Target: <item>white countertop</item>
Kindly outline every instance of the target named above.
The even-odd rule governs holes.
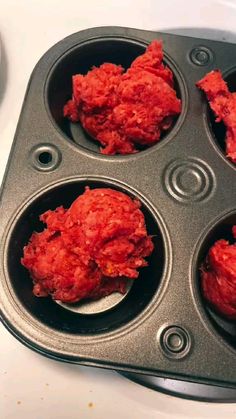
[[[0,182],[4,172],[27,84],[33,68],[40,56],[57,41],[74,32],[90,27],[108,25],[126,26],[154,30],[184,28],[186,33],[232,41],[236,41],[236,32],[236,1],[178,0],[166,1],[152,0],[87,0],[83,1],[29,0],[0,0],[0,37],[1,41],[0,88]],[[0,419],[105,419],[111,417],[115,419],[213,418],[236,419],[236,404],[210,404],[179,399],[150,390],[131,382],[114,372],[77,366],[53,361],[33,352],[19,343],[1,324],[0,329]],[[198,28],[190,32],[188,28]]]

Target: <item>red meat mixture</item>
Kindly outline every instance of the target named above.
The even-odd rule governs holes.
[[[236,240],[234,244],[229,244],[229,242],[223,239],[216,242],[210,249],[205,262],[201,269],[201,279],[203,294],[207,301],[219,312],[228,318],[236,320]],[[235,240],[236,238],[236,224],[233,228],[233,234]]]
[[[34,232],[29,242],[24,248],[24,254],[21,262],[29,271],[34,283],[33,293],[37,296],[46,296],[51,295],[53,299],[68,303],[73,303],[85,299],[97,299],[115,292],[126,293],[127,278],[136,279],[139,274],[138,269],[148,265],[146,259],[153,251],[152,239],[147,233],[144,216],[140,208],[140,202],[132,199],[125,194],[111,189],[92,189],[86,188],[85,192],[74,201],[68,211],[61,206],[53,211],[49,210],[40,216],[40,220],[46,224],[44,231],[39,233]]]
[[[85,75],[77,74],[72,77],[73,92],[72,97],[64,107],[64,116],[69,118],[73,122],[80,122],[86,131],[100,142],[102,146],[101,150],[102,154],[126,154],[138,152],[137,146],[151,146],[159,141],[162,132],[170,128],[173,122],[173,118],[181,112],[181,101],[177,97],[174,89],[173,74],[170,69],[163,64],[162,42],[154,40],[147,48],[145,53],[134,60],[127,72],[119,65],[104,63],[99,68],[95,67]]]
[[[226,83],[223,79],[220,70],[216,70],[209,73],[201,80],[197,83],[197,87],[204,91],[207,97],[210,106],[216,116],[216,123],[221,121],[225,124],[226,130],[226,155],[232,162],[236,163],[236,92],[232,93],[230,92]]]

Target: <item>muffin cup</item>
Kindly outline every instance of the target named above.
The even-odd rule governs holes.
[[[14,293],[14,298],[19,301],[32,316],[44,324],[58,331],[77,334],[95,334],[119,328],[137,317],[149,303],[157,292],[163,275],[165,264],[165,248],[163,234],[158,225],[157,218],[146,203],[142,203],[142,211],[145,217],[148,234],[152,234],[155,248],[152,254],[148,259],[148,267],[141,269],[138,279],[128,281],[127,291],[125,295],[115,293],[96,301],[82,301],[77,304],[67,304],[55,301],[50,297],[35,297],[32,291],[33,283],[28,270],[22,266],[21,261],[24,246],[29,242],[32,232],[40,232],[46,227],[39,219],[40,215],[50,209],[54,209],[61,205],[65,208],[69,208],[73,201],[85,191],[86,185],[92,189],[97,188],[113,188],[128,194],[132,197],[140,198],[128,189],[106,182],[97,180],[75,181],[62,183],[46,190],[24,207],[18,216],[17,221],[12,227],[7,240],[8,244],[5,250],[7,269],[7,275],[11,287]]]
[[[214,145],[216,145],[217,150],[221,156],[225,159],[226,162],[230,164],[233,169],[236,169],[236,165],[226,156],[226,144],[225,140],[226,134],[226,128],[223,122],[216,122],[216,117],[208,104],[206,104],[206,111],[205,109],[206,117],[206,122],[211,135],[212,140]],[[227,84],[229,88],[230,92],[236,92],[236,69],[234,68],[227,71],[222,75]]]
[[[234,212],[221,218],[212,226],[208,230],[204,237],[199,244],[199,248],[194,269],[195,269],[195,281],[199,300],[201,301],[202,307],[204,309],[207,316],[215,333],[219,334],[222,339],[234,349],[236,349],[236,321],[228,318],[217,310],[216,310],[214,306],[209,303],[207,303],[204,297],[201,285],[201,279],[200,270],[206,259],[207,254],[216,241],[222,239],[229,241],[229,243],[234,243],[232,235],[232,226],[236,225],[236,212]]]
[[[78,74],[85,74],[95,66],[98,67],[104,63],[113,63],[122,66],[125,70],[129,68],[134,59],[145,52],[147,43],[127,38],[115,37],[103,37],[89,40],[77,45],[61,56],[53,66],[47,79],[46,88],[46,105],[50,116],[55,126],[62,134],[66,139],[91,152],[101,154],[100,148],[101,144],[89,135],[83,128],[79,122],[73,123],[63,116],[63,108],[66,103],[72,96],[72,76]],[[174,62],[168,56],[164,56],[164,63],[172,70],[174,77],[174,89],[176,90],[178,98],[182,99],[182,111],[180,115],[174,118],[173,122],[170,128],[162,134],[161,139],[167,138],[172,138],[175,134],[183,118],[185,106],[185,90],[181,76]],[[139,146],[140,151],[147,149],[145,146]]]

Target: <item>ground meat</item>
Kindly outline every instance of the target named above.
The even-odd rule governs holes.
[[[181,112],[181,102],[177,97],[173,85],[173,73],[162,62],[163,58],[162,43],[154,40],[147,48],[145,53],[134,60],[129,69],[125,72],[121,66],[109,63],[105,63],[99,67],[95,67],[84,76],[79,74],[72,77],[73,92],[72,99],[68,101],[64,107],[64,116],[69,118],[73,122],[79,121],[87,132],[102,144],[101,153],[106,154],[126,154],[138,152],[137,146],[151,146],[159,140],[163,131],[169,129],[173,122],[173,117]]]
[[[233,244],[229,244],[229,242],[223,239],[216,242],[210,249],[205,262],[201,268],[201,281],[203,294],[206,299],[218,312],[231,319],[236,320],[236,242]],[[233,235],[236,240],[236,224],[233,228]]]
[[[127,278],[136,279],[139,274],[138,269],[148,265],[145,259],[153,252],[153,245],[151,237],[147,235],[144,216],[141,210],[139,201],[133,200],[123,193],[110,189],[92,189],[86,188],[85,192],[74,201],[68,210],[60,207],[53,211],[50,210],[40,216],[40,220],[48,226],[40,233],[33,233],[28,244],[24,248],[24,254],[21,260],[22,265],[28,269],[34,282],[33,293],[37,296],[46,296],[50,295],[55,299],[63,302],[72,303],[88,298],[97,299],[115,292],[126,293]]]
[[[205,92],[211,108],[216,116],[216,122],[223,121],[226,127],[226,155],[232,162],[236,163],[236,92],[232,93],[229,90],[225,81],[223,80],[221,72],[218,69],[209,73],[201,80],[197,83],[197,87],[198,87]]]

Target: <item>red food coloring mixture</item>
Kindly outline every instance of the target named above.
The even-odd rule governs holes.
[[[204,297],[218,312],[230,319],[236,320],[236,242],[232,244],[222,238],[216,242],[210,249],[205,262],[201,268],[201,283]],[[234,239],[236,239],[236,224],[232,230]]]
[[[68,101],[64,107],[64,116],[69,118],[73,122],[80,122],[86,131],[102,144],[101,153],[106,154],[126,154],[138,152],[137,146],[151,146],[159,141],[162,132],[168,130],[173,123],[173,118],[181,112],[181,101],[177,97],[174,89],[173,74],[171,70],[163,64],[163,54],[161,41],[154,40],[147,48],[144,54],[136,58],[126,72],[120,65],[105,63],[98,68],[94,67],[85,75],[77,74],[72,77],[72,99]]]
[[[34,283],[33,293],[37,296],[46,296],[51,295],[53,299],[68,303],[73,303],[85,299],[98,299],[116,291],[124,294],[126,292],[127,278],[136,279],[139,274],[138,269],[148,265],[145,258],[151,255],[154,246],[151,238],[147,233],[144,216],[140,208],[141,204],[138,200],[133,200],[125,194],[109,188],[92,189],[86,188],[85,192],[74,201],[69,209],[64,209],[62,206],[53,211],[49,210],[39,217],[47,226],[41,233],[34,232],[29,242],[24,248],[24,254],[21,262],[29,271]]]
[[[227,84],[223,79],[221,72],[218,69],[207,74],[203,79],[196,83],[197,87],[204,91],[207,97],[210,106],[214,113],[216,117],[216,123],[221,121],[225,124],[226,130],[226,136],[225,140],[226,144],[226,156],[234,163],[236,163],[236,92],[232,93],[229,90]]]

